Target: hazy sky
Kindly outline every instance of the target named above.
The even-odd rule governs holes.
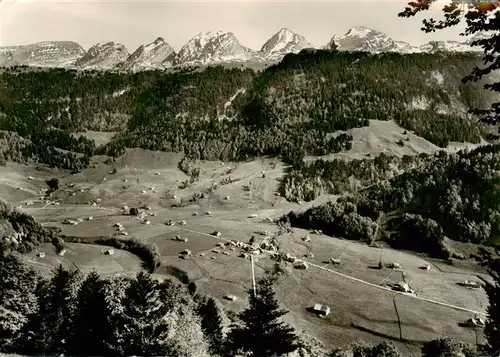
[[[406,1],[397,0],[387,1],[278,1],[235,0],[222,2],[206,1],[146,1],[138,0],[92,1],[0,0],[0,46],[7,45],[27,44],[47,40],[74,40],[87,49],[97,42],[112,41],[123,43],[131,53],[140,45],[148,43],[161,36],[177,50],[200,31],[221,30],[233,32],[242,44],[253,49],[259,49],[265,41],[281,28],[286,27],[304,36],[315,45],[325,45],[334,34],[342,35],[352,26],[361,25],[380,30],[397,40],[406,41],[417,45],[432,40],[461,40],[458,29],[452,29],[433,34],[427,34],[420,31],[422,17],[407,19],[397,17],[397,13],[405,7]],[[431,14],[439,16],[440,4]]]

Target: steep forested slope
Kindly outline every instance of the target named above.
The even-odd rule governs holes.
[[[432,156],[422,155],[421,159],[400,159],[400,167],[406,166],[407,170],[386,181],[376,183],[371,186],[333,202],[313,208],[301,214],[291,213],[282,219],[295,226],[314,229],[321,229],[326,233],[353,239],[369,241],[382,237],[393,245],[431,253],[440,256],[447,254],[447,249],[443,245],[443,236],[461,241],[488,244],[499,243],[500,236],[500,145],[489,145],[470,152],[464,151],[454,154],[439,152]],[[327,175],[333,182],[340,176],[336,173],[360,167],[359,161],[346,164],[348,168],[335,164],[322,164]],[[376,176],[378,171],[385,166],[388,171],[394,159],[381,157],[378,164],[369,165],[362,176],[369,177],[366,173],[371,173]],[[380,236],[376,238],[377,224],[382,230]]]
[[[25,71],[15,68],[0,74],[0,129],[11,131],[24,138],[20,156],[1,147],[5,157],[30,159],[75,170],[88,164],[88,157],[95,153],[95,143],[82,137],[76,138],[72,133],[86,130],[118,132],[114,140],[98,152],[116,155],[121,154],[126,146],[169,151],[182,151],[195,158],[233,160],[241,160],[260,155],[281,155],[293,162],[298,162],[306,154],[322,155],[350,147],[351,138],[348,134],[330,135],[334,132],[368,124],[368,119],[395,119],[400,125],[441,146],[446,146],[449,141],[479,142],[479,130],[466,114],[468,108],[487,105],[486,96],[477,83],[462,85],[461,80],[478,62],[478,57],[468,54],[414,54],[410,55],[353,53],[324,51],[304,51],[299,54],[288,54],[280,64],[268,68],[260,74],[247,69],[215,67],[201,71],[188,69],[178,72],[146,72],[127,74],[67,71],[63,70]]]
[[[31,251],[41,243],[46,242],[50,242],[55,236],[55,234],[43,227],[30,216],[13,208],[11,205],[0,199],[0,256],[5,252],[16,251],[23,253]]]

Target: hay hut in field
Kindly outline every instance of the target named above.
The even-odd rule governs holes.
[[[387,263],[386,267],[392,269],[400,269],[402,268],[400,263],[392,262],[388,263]]]
[[[477,317],[472,317],[474,318],[469,318],[465,323],[466,326],[469,327],[484,327],[485,325],[485,320],[482,319]]]
[[[294,266],[295,269],[304,270],[308,268],[308,264],[306,262],[302,261],[298,261]]]
[[[407,293],[414,293],[413,289],[411,289],[409,285],[405,282],[400,282],[392,286],[392,288],[393,290],[402,292]]]
[[[313,307],[313,311],[317,314],[323,317],[326,317],[330,312],[330,307],[328,307],[328,306],[316,303]]]
[[[481,284],[475,281],[465,280],[464,282],[458,283],[458,284],[467,288],[475,289],[479,289],[481,286]]]

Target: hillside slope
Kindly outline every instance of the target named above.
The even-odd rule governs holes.
[[[5,251],[17,251],[22,253],[29,252],[39,244],[45,242],[50,242],[54,234],[44,228],[29,215],[19,211],[6,202],[0,199],[0,255]]]
[[[97,153],[120,155],[126,147],[186,153],[193,158],[231,160],[242,160],[263,155],[281,156],[290,162],[299,161],[306,155],[323,155],[349,149],[352,141],[350,134],[338,132],[368,125],[370,119],[393,120],[402,127],[440,147],[446,147],[450,141],[480,143],[480,127],[465,114],[469,108],[487,106],[493,100],[480,87],[479,83],[462,84],[461,80],[480,60],[473,54],[414,54],[410,55],[353,53],[312,50],[305,50],[300,53],[286,55],[282,62],[256,74],[250,69],[214,67],[193,71],[189,69],[177,72],[105,73],[83,73],[61,70],[26,72],[6,71],[0,77],[0,128],[27,139],[21,157],[75,170],[88,164],[88,158]],[[116,136],[103,148],[97,151],[92,141],[72,134],[89,130],[117,132]]]

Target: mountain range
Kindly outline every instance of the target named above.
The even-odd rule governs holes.
[[[119,43],[112,42],[98,43],[86,51],[77,43],[69,41],[55,41],[41,42],[24,46],[12,46],[0,47],[0,66],[7,67],[17,65],[48,67],[126,71],[136,71],[177,67],[206,65],[218,63],[245,63],[254,62],[271,64],[278,62],[288,53],[297,53],[307,48],[328,49],[334,48],[341,51],[361,51],[373,53],[392,52],[404,53],[465,52],[474,52],[483,51],[478,47],[471,47],[470,42],[488,36],[480,33],[470,38],[466,42],[448,41],[432,41],[421,46],[414,46],[408,43],[394,40],[382,32],[362,26],[355,26],[342,36],[334,35],[326,46],[314,46],[302,36],[288,29],[283,28],[266,41],[259,51],[255,51],[242,45],[232,32],[216,31],[199,33],[189,41],[177,52],[161,37],[148,44],[142,45],[130,54],[125,46]]]

